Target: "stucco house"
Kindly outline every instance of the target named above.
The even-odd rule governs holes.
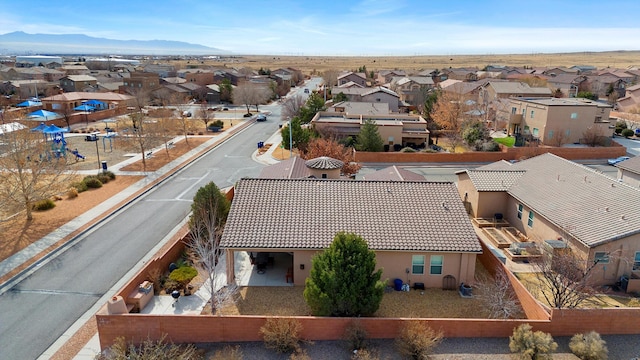
[[[456,282],[474,283],[476,255],[482,252],[478,238],[453,183],[337,180],[324,179],[240,179],[235,187],[234,196],[220,245],[227,251],[227,259],[235,259],[234,253],[244,251],[252,253],[279,253],[278,261],[285,261],[292,272],[294,286],[303,286],[311,268],[313,256],[329,246],[337,232],[352,232],[364,238],[377,257],[377,267],[383,269],[382,279],[392,281],[397,278],[412,284],[421,283],[430,288],[442,288],[445,276],[452,276]],[[233,260],[227,262],[227,279],[235,279]],[[285,273],[281,279],[285,284]]]
[[[388,87],[393,90],[398,94],[401,101],[406,102],[414,106],[420,105],[420,103],[424,102],[425,94],[435,86],[433,79],[431,77],[413,76],[408,77],[393,77]]]
[[[408,146],[420,146],[424,144],[428,144],[430,132],[427,128],[427,123],[425,119],[420,116],[403,114],[371,115],[367,115],[354,113],[352,114],[337,112],[318,112],[310,122],[313,127],[321,133],[335,135],[339,137],[356,137],[360,131],[361,126],[368,120],[372,120],[377,125],[379,133],[384,143],[392,148],[395,144],[399,144],[403,147]]]
[[[547,240],[554,241],[560,240],[584,259],[585,267],[597,261],[591,281],[596,285],[612,285],[624,275],[633,280],[636,291],[640,290],[640,189],[619,182],[595,170],[548,153],[515,163],[502,161],[474,169],[458,172],[458,191],[472,217],[477,218],[492,218],[499,213],[513,227],[543,248]]]
[[[615,165],[618,169],[617,178],[626,184],[636,188],[640,188],[640,156],[637,156],[621,162]]]
[[[629,112],[632,110],[640,110],[640,84],[631,86],[626,89],[626,94],[624,97],[617,100],[617,110],[624,112]]]
[[[609,127],[609,117],[612,106],[605,103],[579,98],[510,98],[510,106],[506,109],[509,113],[508,133],[513,134],[518,134],[538,140],[543,144],[557,146],[569,143],[578,143],[584,136],[585,130],[595,126],[603,136],[612,136],[612,131]]]
[[[62,89],[66,92],[89,92],[97,90],[97,80],[95,77],[88,75],[69,75],[60,79],[60,85]]]
[[[380,103],[388,103],[390,112],[398,112],[399,108],[400,98],[396,92],[381,86],[370,88],[353,87],[347,88],[340,88],[339,91],[334,89],[334,91],[338,91],[338,93],[342,93],[346,96],[348,101],[353,102]]]
[[[269,179],[295,179],[308,178],[331,179],[339,179],[341,176],[341,170],[344,164],[342,161],[325,156],[307,160],[295,156],[290,158],[268,166],[262,169],[258,177]]]
[[[506,81],[490,81],[483,85],[480,89],[478,103],[489,103],[492,101],[513,97],[548,97],[552,96],[551,90],[546,87],[530,87],[527,83]]]
[[[366,75],[362,73],[351,72],[347,72],[342,74],[337,77],[338,86],[345,84],[349,82],[353,82],[360,85],[361,86],[366,87]]]

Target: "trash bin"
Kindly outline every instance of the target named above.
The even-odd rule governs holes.
[[[397,291],[402,291],[403,281],[400,279],[395,279],[394,282],[394,289]]]
[[[626,275],[622,275],[620,279],[620,286],[622,290],[626,292],[628,287],[629,279]]]
[[[102,168],[103,172],[106,172],[107,170],[107,161],[101,161]]]

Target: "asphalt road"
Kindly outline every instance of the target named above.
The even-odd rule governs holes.
[[[0,359],[36,359],[119,280],[133,267],[164,237],[188,215],[193,197],[200,187],[213,180],[220,188],[233,185],[235,181],[243,177],[257,176],[263,166],[250,159],[257,146],[257,142],[266,140],[276,131],[281,123],[279,105],[262,106],[261,109],[272,111],[266,122],[255,123],[186,167],[145,195],[84,235],[79,242],[49,262],[39,267],[30,275],[0,297]]]

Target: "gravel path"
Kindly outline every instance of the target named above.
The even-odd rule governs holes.
[[[508,338],[449,338],[444,340],[434,351],[430,359],[441,360],[461,360],[465,359],[478,360],[510,360],[514,358],[510,352],[508,344]],[[616,360],[635,360],[640,359],[640,335],[613,335],[602,337],[606,341],[609,351],[609,359]],[[217,351],[228,345],[234,346],[239,345],[246,360],[284,360],[289,359],[290,354],[278,354],[271,350],[265,348],[262,342],[248,342],[250,343],[226,344],[201,344],[201,348],[207,350],[207,356],[212,356]],[[351,353],[344,342],[337,341],[317,341],[311,344],[304,344],[302,347],[311,359],[325,359],[346,360],[350,359]],[[390,360],[403,359],[397,354],[392,340],[373,340],[370,347],[380,359]],[[568,344],[571,337],[558,337],[554,339],[559,346],[552,359],[560,360],[579,359],[571,354]]]

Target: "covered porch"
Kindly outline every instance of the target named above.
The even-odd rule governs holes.
[[[231,284],[233,278],[238,286],[294,286],[293,271],[293,253],[285,252],[276,252],[235,250],[227,249],[227,259],[233,259],[233,262],[227,262],[227,278]]]

